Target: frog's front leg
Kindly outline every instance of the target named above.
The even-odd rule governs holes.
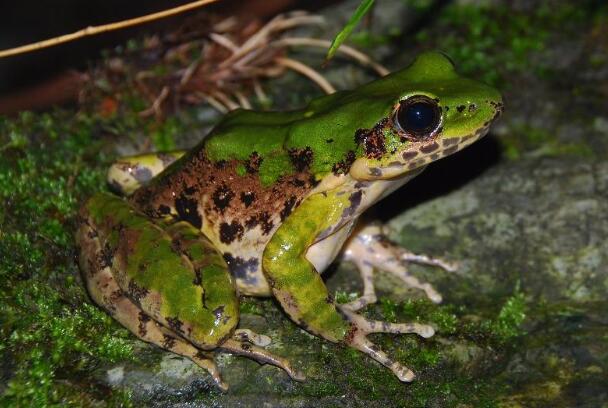
[[[367,338],[368,333],[415,333],[423,337],[431,337],[434,333],[433,328],[426,325],[405,323],[399,324],[370,320],[351,311],[337,307],[315,267],[306,259],[306,253],[309,247],[333,226],[339,225],[341,217],[348,212],[348,195],[316,194],[308,198],[289,216],[275,233],[265,249],[263,259],[263,269],[274,295],[292,320],[310,332],[333,342],[343,343],[362,351],[393,371],[401,381],[411,381],[414,377],[413,371],[388,357],[384,352]]]
[[[238,302],[233,281],[221,255],[199,231],[185,222],[159,226],[134,210],[123,200],[106,194],[97,194],[85,205],[80,214],[81,224],[76,237],[80,247],[80,263],[89,292],[94,301],[109,311],[112,316],[141,339],[188,358],[209,372],[221,389],[228,388],[222,381],[210,351],[215,349],[227,351],[281,367],[294,379],[301,378],[285,359],[275,356],[256,345],[267,345],[271,340],[246,329],[235,330],[238,319]]]
[[[373,271],[376,269],[388,272],[396,276],[404,282],[407,286],[423,290],[428,298],[435,303],[440,303],[442,299],[441,295],[428,283],[422,282],[408,273],[406,262],[412,262],[440,267],[450,273],[457,269],[456,265],[439,259],[412,253],[394,243],[384,234],[380,225],[371,224],[359,227],[345,245],[342,254],[344,259],[354,263],[360,271],[364,286],[363,294],[360,298],[341,306],[352,311],[358,310],[371,303],[375,303],[377,299],[373,282]]]

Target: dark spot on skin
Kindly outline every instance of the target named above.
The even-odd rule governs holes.
[[[458,146],[453,146],[446,149],[442,152],[444,156],[447,156],[454,153],[458,150]]]
[[[367,157],[377,159],[381,158],[386,152],[384,129],[388,121],[387,119],[382,119],[372,130],[358,129],[355,133],[355,140],[358,145],[363,145],[364,150]]]
[[[356,157],[354,151],[348,151],[345,156],[345,158],[341,161],[335,164],[332,168],[332,172],[337,175],[340,174],[347,174],[350,169],[350,168],[356,159]]]
[[[140,300],[144,297],[148,295],[149,291],[145,288],[140,287],[132,280],[130,280],[128,286],[128,292],[129,296],[135,303],[140,304]]]
[[[197,209],[198,204],[196,199],[187,197],[182,195],[175,199],[175,208],[178,214],[179,219],[189,222],[193,226],[199,229],[202,227],[202,219]]]
[[[167,205],[161,204],[158,208],[158,212],[162,215],[169,215],[171,211],[169,207]]]
[[[423,159],[418,159],[408,165],[408,168],[411,169],[417,168],[421,166],[425,163],[425,160]]]
[[[246,208],[248,207],[254,202],[255,198],[255,193],[250,191],[246,191],[248,192],[242,192],[240,196],[240,201],[244,204]]]
[[[145,337],[147,333],[146,324],[152,319],[142,311],[140,311],[138,317],[139,324],[138,327],[138,333],[140,337]]]
[[[326,143],[330,144],[328,143],[333,143],[334,141],[334,139],[330,138],[331,139],[326,139]]]
[[[459,113],[462,113],[466,108],[466,106],[464,105],[458,105],[460,106],[456,106],[458,107],[456,108]]]
[[[350,206],[344,210],[344,211],[342,215],[343,218],[347,218],[353,216],[355,212],[360,205],[361,204],[362,192],[358,190],[349,196]]]
[[[407,161],[417,156],[418,154],[418,152],[416,151],[407,151],[402,154],[402,158]]]
[[[464,136],[461,140],[462,143],[463,141],[463,143],[468,141],[473,138],[474,138],[474,135],[466,135],[468,136]]]
[[[243,280],[246,282],[250,281],[252,276],[257,270],[259,265],[259,261],[257,258],[253,257],[246,260],[240,257],[235,257],[230,253],[225,253],[223,256],[226,262],[231,273],[235,278]]]
[[[134,178],[140,183],[143,184],[147,182],[152,179],[153,175],[151,171],[147,168],[146,167],[142,167],[138,165],[134,167],[132,172],[131,173]]]
[[[446,113],[447,112],[449,111],[449,106],[445,106],[444,108]]]
[[[262,231],[265,236],[273,229],[274,225],[268,212],[264,212],[262,213],[251,217],[245,222],[245,226],[248,230],[253,228],[258,225],[261,225]]]
[[[289,149],[288,153],[293,164],[297,171],[303,171],[309,168],[313,158],[313,150],[309,147],[302,149]]]
[[[298,178],[291,180],[291,184],[296,187],[301,187],[299,188],[306,186],[306,182],[305,180],[297,179]]]
[[[457,144],[458,143],[460,139],[458,138],[449,138],[443,140],[443,146],[446,147]]]
[[[473,112],[477,109],[477,105],[473,103],[469,105],[468,110],[469,112]]]
[[[435,161],[436,160],[440,157],[439,153],[435,153],[430,156],[431,160]]]
[[[333,304],[334,302],[333,296],[330,294],[329,293],[325,300],[325,302],[329,304]]]
[[[226,167],[228,163],[226,160],[217,160],[219,161],[215,162],[215,167],[218,169],[222,169]]]
[[[357,181],[354,187],[357,189],[365,188],[369,186],[370,183],[367,181]]]
[[[280,217],[281,221],[284,221],[291,213],[296,203],[297,198],[295,196],[291,196],[284,202],[284,206],[283,208],[280,212]]]
[[[430,153],[438,149],[439,148],[439,144],[437,142],[433,142],[433,143],[426,145],[420,147],[420,151],[424,153]]]
[[[195,279],[193,280],[193,284],[197,286],[202,286],[203,280],[202,281],[202,276],[200,268],[196,268],[194,272],[195,272]],[[203,295],[204,297],[204,292]],[[204,304],[204,299],[203,302]]]
[[[381,169],[373,167],[374,168],[369,168],[369,173],[371,176],[378,177],[382,176],[382,172]]]
[[[172,318],[168,317],[170,318],[166,318],[167,323],[170,329],[174,331],[176,333],[183,333],[183,328],[182,330],[183,322],[177,317]]]
[[[174,337],[166,334],[163,334],[163,336],[162,347],[166,349],[170,350],[175,346],[176,340]]]
[[[247,351],[249,351],[251,349],[251,345],[247,343],[243,342],[245,343],[241,343],[241,346],[242,350]]]
[[[245,164],[246,170],[248,173],[253,174],[257,173],[261,164],[263,160],[263,158],[256,152],[254,152],[250,154],[248,162]]]
[[[212,199],[215,205],[216,210],[222,215],[228,206],[229,207],[231,201],[234,197],[235,193],[224,183],[216,189],[212,195]]]
[[[224,221],[220,226],[220,241],[223,243],[228,244],[232,243],[235,239],[239,239],[243,237],[244,230],[243,226],[237,221],[233,221],[229,224]]]
[[[196,193],[196,188],[193,186],[186,186],[185,188],[184,186],[183,192],[187,195],[192,195]]]
[[[113,262],[114,255],[114,251],[113,250],[107,242],[106,243],[102,249],[100,255],[100,257],[99,261],[101,268],[111,267]]]
[[[212,311],[212,312],[216,318],[217,319],[221,318],[224,312],[224,306],[218,306],[217,308]]]

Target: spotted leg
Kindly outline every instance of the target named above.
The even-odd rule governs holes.
[[[301,375],[291,367],[288,361],[259,347],[270,343],[270,338],[256,333],[248,329],[234,329],[237,320],[224,318],[224,313],[238,314],[238,307],[234,310],[233,286],[226,272],[227,268],[222,258],[214,255],[208,242],[197,230],[185,223],[160,226],[146,222],[137,230],[141,235],[150,234],[169,237],[176,255],[180,254],[186,265],[191,265],[199,275],[192,272],[189,282],[204,285],[203,308],[213,308],[216,317],[229,325],[215,324],[214,329],[219,335],[217,342],[194,342],[189,332],[164,323],[154,308],[144,308],[145,304],[120,284],[120,272],[116,271],[116,261],[110,262],[107,241],[107,234],[100,225],[99,219],[89,213],[97,203],[93,198],[88,207],[84,207],[80,215],[80,227],[77,233],[77,241],[80,247],[80,265],[87,288],[93,300],[109,312],[116,320],[141,339],[189,359],[209,372],[219,387],[224,390],[228,387],[222,380],[213,358],[212,350],[227,351],[248,357],[262,363],[269,363],[282,368],[294,379],[301,379]],[[108,210],[121,222],[121,228],[126,229],[127,217],[121,217],[122,200],[99,196],[95,199],[107,204]],[[128,210],[126,215],[132,220],[138,221],[139,214]],[[161,250],[172,260],[161,241],[157,241]],[[169,262],[173,270],[175,276],[178,262]],[[136,238],[125,242],[135,247]],[[163,301],[158,295],[153,299],[157,304]],[[221,302],[221,308],[215,308],[217,301]],[[119,253],[123,244],[117,243]]]
[[[388,272],[400,278],[407,286],[423,290],[428,298],[437,304],[442,301],[441,295],[428,283],[422,282],[408,273],[406,262],[413,262],[435,266],[451,272],[456,270],[456,265],[438,259],[412,253],[400,247],[388,239],[379,225],[367,225],[355,233],[346,244],[343,250],[343,256],[345,260],[353,262],[360,271],[364,286],[363,296],[342,306],[346,310],[355,311],[377,301],[373,280],[373,274],[374,268]]]

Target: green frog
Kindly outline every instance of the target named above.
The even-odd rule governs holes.
[[[216,352],[234,353],[283,368],[293,379],[302,380],[304,376],[285,359],[266,350],[271,338],[239,326],[239,295],[272,296],[295,323],[313,335],[360,350],[392,371],[403,382],[413,381],[414,373],[370,341],[370,333],[413,333],[428,339],[435,331],[430,325],[369,320],[357,311],[376,301],[373,279],[374,270],[388,271],[401,279],[405,285],[423,290],[432,301],[441,302],[441,296],[430,286],[407,273],[407,262],[427,263],[452,271],[454,264],[409,252],[387,239],[380,226],[358,223],[359,216],[369,207],[420,173],[427,164],[459,151],[484,136],[503,109],[502,97],[495,89],[457,74],[452,62],[443,53],[429,52],[421,54],[409,67],[352,90],[334,93],[311,101],[304,109],[286,112],[260,112],[239,109],[226,115],[204,140],[188,152],[157,153],[123,158],[112,166],[107,176],[111,186],[127,198],[100,192],[87,201],[80,212],[77,239],[80,250],[80,265],[92,299],[141,339],[188,358],[208,371],[221,389],[227,389],[213,360]],[[320,275],[338,256],[357,265],[363,281],[363,295],[349,303],[339,304],[332,297]]]

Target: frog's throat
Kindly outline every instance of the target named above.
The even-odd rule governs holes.
[[[357,180],[370,180],[389,179],[397,177],[423,167],[430,163],[457,152],[476,141],[488,133],[489,126],[485,126],[471,134],[460,137],[441,139],[441,138],[415,144],[409,148],[394,155],[388,160],[380,162],[376,160],[365,157],[358,158],[351,167],[349,172],[352,177]]]

